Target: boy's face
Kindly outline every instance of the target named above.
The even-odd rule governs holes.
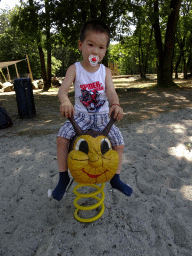
[[[106,53],[107,48],[108,38],[107,34],[103,33],[102,33],[91,31],[90,30],[86,32],[86,36],[84,41],[83,42],[79,41],[79,50],[82,51],[83,59],[85,61],[88,63],[89,63],[89,56],[91,55],[98,56],[99,58],[99,62],[101,62]]]

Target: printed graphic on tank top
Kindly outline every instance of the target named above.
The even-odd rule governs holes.
[[[80,62],[76,62],[78,63],[75,63],[76,67],[76,79],[74,84],[75,90],[75,109],[77,112],[100,113],[108,113],[108,109],[109,110],[107,97],[105,91],[105,66],[101,64],[99,68],[96,72],[92,73],[86,71],[82,66]]]
[[[98,111],[100,107],[104,105],[105,101],[100,99],[100,90],[103,90],[103,88],[102,84],[99,83],[99,81],[94,82],[96,83],[80,85],[80,87],[84,87],[81,90],[82,95],[78,98],[80,98],[80,102],[85,106],[88,112],[94,112],[94,113]]]

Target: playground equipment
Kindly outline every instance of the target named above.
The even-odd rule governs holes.
[[[105,195],[103,190],[105,186],[105,182],[109,181],[115,175],[118,165],[119,161],[119,157],[117,152],[112,149],[111,143],[107,136],[112,126],[116,120],[112,117],[107,125],[102,132],[90,130],[82,131],[75,121],[73,117],[69,119],[72,124],[76,134],[71,141],[69,149],[68,160],[68,165],[70,172],[74,179],[79,184],[75,186],[73,192],[78,197],[74,200],[74,204],[77,209],[74,214],[76,219],[82,222],[91,222],[96,220],[101,217],[104,212],[104,201]],[[78,217],[79,210],[83,210],[88,211],[96,208],[101,206],[101,211],[94,217],[89,219]],[[93,198],[98,201],[96,204],[89,206],[82,206],[77,203],[82,198]],[[96,191],[92,193],[80,193],[76,191],[82,187],[92,187],[96,189]],[[101,193],[101,197],[96,196]],[[95,185],[101,183],[101,186]]]
[[[105,182],[111,180],[115,174],[119,163],[119,156],[117,152],[112,149],[111,142],[107,136],[112,126],[116,120],[112,116],[109,122],[102,132],[96,131],[91,129],[84,131],[78,126],[73,117],[69,118],[69,119],[72,124],[76,134],[71,140],[70,143],[68,157],[68,167],[73,178],[79,184],[74,187],[73,192],[77,196],[74,201],[74,205],[76,208],[74,216],[78,221],[83,222],[92,222],[100,218],[103,214],[105,209],[104,202],[105,196],[104,192]],[[89,211],[97,208],[101,206],[100,212],[95,216],[91,218],[83,218],[79,216],[79,211]],[[98,202],[89,206],[84,206],[79,204],[79,201],[83,198],[92,198]],[[90,187],[95,189],[96,191],[89,193],[81,193],[77,191],[83,187]],[[48,197],[51,197],[52,191],[48,189]],[[73,181],[69,184],[66,193],[73,182]],[[96,184],[102,184],[100,186]]]

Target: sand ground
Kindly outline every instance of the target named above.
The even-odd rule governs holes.
[[[119,94],[125,112],[123,121],[117,124],[121,130],[125,140],[125,148],[121,176],[122,180],[130,184],[134,191],[132,197],[127,197],[118,192],[113,193],[108,182],[105,187],[105,213],[99,220],[87,224],[78,222],[73,215],[75,209],[73,205],[74,195],[72,191],[74,183],[62,201],[58,202],[47,197],[47,190],[56,186],[58,179],[58,174],[56,150],[56,138],[57,132],[64,120],[59,113],[59,104],[55,92],[44,93],[40,92],[34,92],[37,116],[33,119],[18,119],[17,108],[14,93],[1,94],[0,98],[14,122],[13,127],[0,131],[0,220],[0,255],[13,256],[60,256],[73,255],[77,256],[124,255],[136,256],[140,255],[151,256],[192,256],[192,250],[192,148],[192,101],[191,90],[165,91],[161,90],[141,91],[127,91],[120,89]]]

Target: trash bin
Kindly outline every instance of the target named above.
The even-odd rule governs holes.
[[[20,117],[20,118],[24,119],[25,118],[32,118],[36,116],[36,113],[34,100],[32,86],[31,79],[29,78],[19,78],[14,80],[14,87],[16,95],[17,104],[18,108],[18,113]]]

